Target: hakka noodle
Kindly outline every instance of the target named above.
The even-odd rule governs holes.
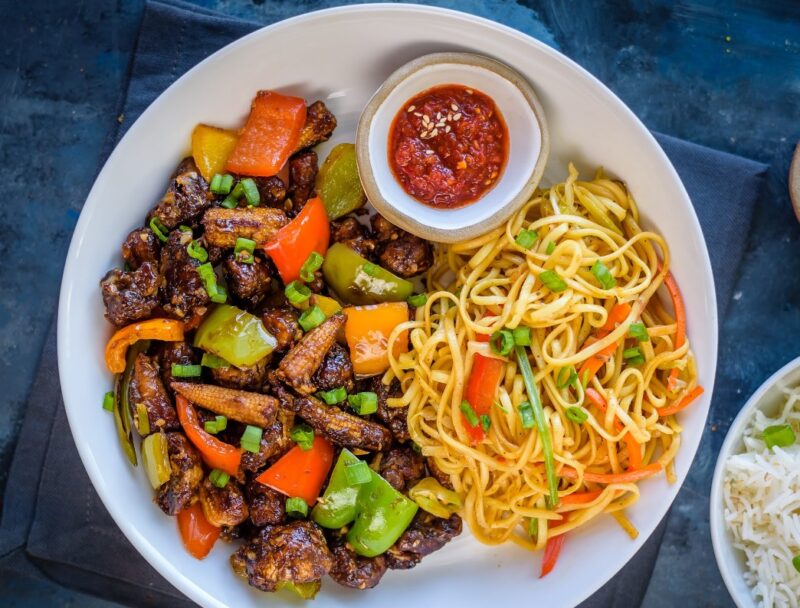
[[[600,169],[592,181],[580,181],[572,163],[566,181],[540,191],[503,226],[469,242],[440,246],[427,277],[428,299],[411,321],[396,328],[389,341],[409,330],[410,351],[392,358],[385,382],[397,376],[404,393],[389,405],[409,405],[408,424],[411,437],[463,497],[462,515],[479,541],[490,544],[512,541],[531,549],[543,548],[552,540],[609,512],[633,538],[638,534],[623,512],[639,498],[638,480],[664,472],[668,481],[676,481],[672,463],[680,446],[681,429],[675,415],[702,392],[688,338],[682,298],[670,273],[669,249],[660,234],[640,228],[637,205],[623,183],[606,177]],[[528,361],[533,371],[533,395],[523,376]],[[671,305],[665,307],[656,293],[663,284]],[[535,425],[537,409],[544,416]],[[488,371],[499,369],[496,380]]]

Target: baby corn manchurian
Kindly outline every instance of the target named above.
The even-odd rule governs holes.
[[[366,201],[355,166],[342,151],[322,159],[312,147],[330,138],[337,120],[321,100],[312,103],[274,92],[262,92],[243,128],[235,131],[199,124],[192,138],[192,157],[182,160],[141,225],[129,231],[120,249],[120,265],[100,281],[106,318],[115,328],[106,350],[106,367],[115,375],[116,394],[105,397],[125,458],[144,469],[159,509],[175,519],[186,551],[201,560],[225,541],[239,544],[228,549],[232,569],[255,588],[313,598],[325,576],[350,589],[375,587],[389,569],[409,569],[462,531],[450,476],[434,468],[411,441],[401,383],[389,371],[388,332],[414,317],[404,299],[412,292],[410,280],[428,271],[434,262],[434,246],[374,215],[370,222],[361,207]],[[363,323],[346,331],[351,306],[368,311],[379,329]],[[367,371],[356,364],[366,343],[376,363]],[[324,261],[337,259],[332,244],[338,249],[336,285],[325,274]],[[364,338],[351,345],[347,336]]]

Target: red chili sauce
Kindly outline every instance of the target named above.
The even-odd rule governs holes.
[[[478,200],[496,184],[502,174],[508,155],[508,132],[504,120],[492,99],[480,91],[460,85],[452,84],[435,87],[422,92],[405,103],[395,118],[390,129],[388,148],[389,163],[396,178],[407,193],[421,202],[436,208],[457,208]]]

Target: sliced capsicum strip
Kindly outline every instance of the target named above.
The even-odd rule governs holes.
[[[312,511],[311,519],[321,526],[331,529],[338,529],[353,521],[356,516],[356,501],[360,486],[349,483],[346,467],[355,465],[361,461],[351,452],[345,448],[341,452],[332,472],[328,485],[322,497]]]
[[[195,334],[194,345],[221,358],[237,367],[253,365],[274,350],[277,340],[268,332],[259,318],[234,306],[228,305],[219,305],[204,320]]]
[[[334,243],[328,251],[322,269],[326,282],[344,302],[354,304],[371,304],[383,302],[404,302],[414,292],[412,283],[367,260],[342,243]]]

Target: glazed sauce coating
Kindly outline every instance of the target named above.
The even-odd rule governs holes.
[[[421,202],[436,208],[447,209],[460,207],[478,200],[496,184],[502,174],[508,155],[508,132],[504,121],[493,100],[480,91],[454,83],[427,89],[406,102],[393,121],[389,134],[388,151],[389,163],[397,180],[408,194]]]

